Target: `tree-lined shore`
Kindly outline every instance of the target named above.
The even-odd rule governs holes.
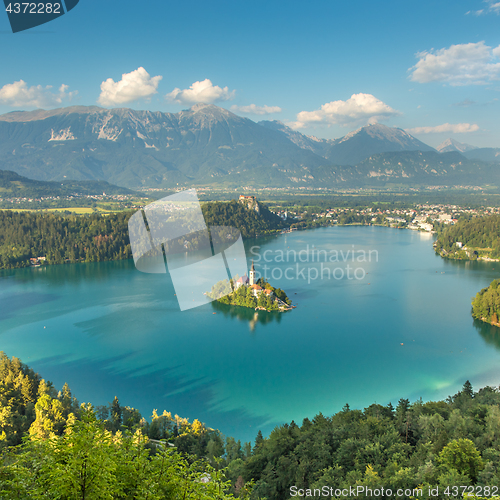
[[[438,232],[438,237],[435,243],[435,249],[442,257],[450,259],[466,260],[491,259],[500,259],[500,215],[489,215],[487,216],[468,218],[460,218],[456,224],[443,227]]]
[[[7,269],[27,267],[34,263],[29,259],[43,258],[39,263],[46,265],[70,263],[105,261],[128,259],[132,257],[128,232],[128,221],[134,211],[127,211],[106,215],[99,214],[81,215],[44,212],[20,212],[0,210],[0,269]],[[259,214],[234,200],[230,202],[215,202],[203,204],[202,209],[208,227],[215,226],[230,226],[238,228],[244,237],[250,237],[278,232],[286,225],[281,218],[269,211],[265,205],[261,204]]]

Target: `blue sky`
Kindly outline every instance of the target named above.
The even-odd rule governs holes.
[[[278,119],[304,133],[326,138],[337,138],[364,124],[378,122],[403,128],[433,147],[448,137],[481,147],[500,147],[500,3],[492,0],[349,2],[315,0],[309,3],[292,1],[198,2],[82,0],[71,12],[54,21],[25,32],[11,34],[6,13],[0,15],[0,114],[19,109],[52,108],[76,104],[178,112],[200,101],[211,102],[254,120]]]

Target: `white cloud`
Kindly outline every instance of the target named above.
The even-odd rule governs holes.
[[[476,43],[460,44],[437,50],[426,51],[416,54],[419,59],[416,65],[409,69],[412,73],[410,79],[419,83],[438,82],[446,82],[453,86],[476,84],[483,84],[500,79],[500,46],[493,48],[481,41]]]
[[[491,13],[500,14],[500,2],[496,2],[495,0],[484,0],[484,3],[488,4],[486,9],[482,9],[475,11],[470,11],[466,12],[466,15],[472,14],[478,16],[482,16],[480,15]]]
[[[182,90],[176,87],[173,91],[166,95],[166,98],[171,101],[183,104],[189,104],[204,103],[208,104],[220,101],[226,101],[234,98],[235,91],[229,91],[227,86],[223,88],[213,85],[210,79],[204,79],[206,80],[194,82],[188,89]]]
[[[296,122],[287,124],[295,129],[303,128],[312,125],[325,125],[360,126],[390,118],[390,117],[400,115],[401,113],[370,94],[358,93],[360,94],[354,94],[346,101],[339,100],[324,104],[320,109],[313,111],[303,111],[298,113]]]
[[[27,82],[20,80],[10,84],[4,85],[0,90],[0,104],[4,104],[15,107],[24,107],[47,108],[55,107],[64,103],[64,101],[68,101],[77,94],[77,91],[67,92],[69,87],[63,84],[59,88],[57,93],[51,92],[52,86],[48,86],[44,87],[40,85],[28,87]]]
[[[478,131],[480,127],[476,124],[462,123],[454,124],[446,123],[441,125],[435,126],[420,127],[405,129],[407,133],[414,134],[446,133],[450,132],[453,133],[468,133]]]
[[[262,106],[258,106],[254,104],[251,104],[246,106],[240,106],[234,105],[230,107],[231,111],[236,112],[247,114],[264,115],[277,113],[281,113],[282,109],[277,106],[268,106],[266,105]]]
[[[141,98],[147,98],[157,93],[157,88],[163,76],[151,77],[147,71],[143,67],[139,67],[138,69],[129,73],[122,74],[122,80],[115,82],[111,77],[101,83],[101,92],[98,103],[104,106],[109,106],[128,103]]]

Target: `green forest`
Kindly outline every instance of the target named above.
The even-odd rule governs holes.
[[[63,215],[52,213],[28,212],[0,211],[0,268],[16,268],[30,266],[30,258],[46,257],[46,264],[61,264],[65,263],[107,261],[132,258],[128,234],[128,220],[131,213],[124,212],[105,216],[97,214],[92,214],[87,216],[71,215]]]
[[[126,499],[148,500],[171,499],[230,499],[235,492],[241,498],[247,498],[252,485],[236,481],[232,485],[224,469],[226,459],[221,457],[245,456],[252,452],[248,444],[242,452],[240,443],[231,438],[224,439],[220,432],[209,428],[197,420],[192,422],[166,411],[159,415],[155,410],[148,422],[133,408],[121,405],[117,397],[107,405],[94,407],[90,404],[79,404],[66,383],[60,392],[14,356],[11,360],[2,352],[0,356],[0,498],[8,500],[17,499],[79,499],[83,500]]]
[[[392,489],[393,496],[378,495],[374,498],[395,498],[396,491],[402,490],[401,498],[464,498],[467,492],[469,499],[498,497],[500,480],[500,392],[499,388],[485,387],[476,392],[467,380],[459,392],[443,401],[428,402],[400,399],[396,406],[373,404],[363,410],[351,409],[347,403],[342,410],[331,416],[318,415],[311,419],[305,418],[300,425],[292,422],[278,426],[265,438],[259,430],[253,445],[227,437],[196,420],[192,422],[167,412],[153,414],[147,422],[135,408],[121,405],[117,397],[107,405],[94,407],[90,404],[79,404],[67,384],[59,391],[16,358],[0,353],[0,498],[9,499],[194,499],[224,499],[283,500],[295,496],[303,498],[373,498],[368,490]],[[363,488],[361,494],[349,495],[349,488]]]
[[[478,218],[465,219],[461,217],[456,224],[439,229],[435,247],[437,253],[446,258],[472,260],[482,256],[496,259],[500,258],[500,215],[491,215]],[[457,246],[457,242],[462,243],[462,249]]]
[[[30,258],[46,257],[45,265],[81,262],[91,262],[127,259],[132,258],[128,233],[128,221],[133,212],[127,211],[109,215],[93,214],[87,215],[65,214],[42,212],[20,212],[0,210],[0,269],[18,268],[30,266]],[[208,226],[230,226],[237,227],[245,237],[274,232],[285,226],[284,222],[264,206],[260,204],[260,215],[254,210],[250,210],[236,201],[227,203],[220,202],[207,203],[201,207]]]
[[[252,237],[269,233],[275,232],[290,225],[273,213],[263,204],[259,202],[259,213],[252,209],[248,209],[245,205],[235,200],[228,202],[209,202],[202,205],[203,214],[208,227],[218,225],[235,227],[239,229],[243,237]]]
[[[487,287],[483,288],[480,292],[478,292],[472,302],[472,316],[475,318],[492,324],[499,325],[500,309],[500,291],[499,287],[500,283],[500,279],[496,279]]]

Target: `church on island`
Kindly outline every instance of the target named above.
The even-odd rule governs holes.
[[[253,261],[248,277],[246,274],[231,281],[230,284],[227,279],[219,282],[213,286],[211,292],[206,293],[209,297],[225,304],[253,308],[256,310],[275,311],[288,311],[295,307],[282,289],[273,287],[272,285],[262,278],[256,280],[256,272]]]
[[[272,299],[274,298],[274,294],[272,290],[263,288],[256,283],[255,274],[255,270],[253,260],[252,265],[250,270],[249,277],[245,275],[239,278],[234,283],[234,289],[236,290],[243,285],[248,286],[252,289],[254,297],[257,297],[263,293]]]

